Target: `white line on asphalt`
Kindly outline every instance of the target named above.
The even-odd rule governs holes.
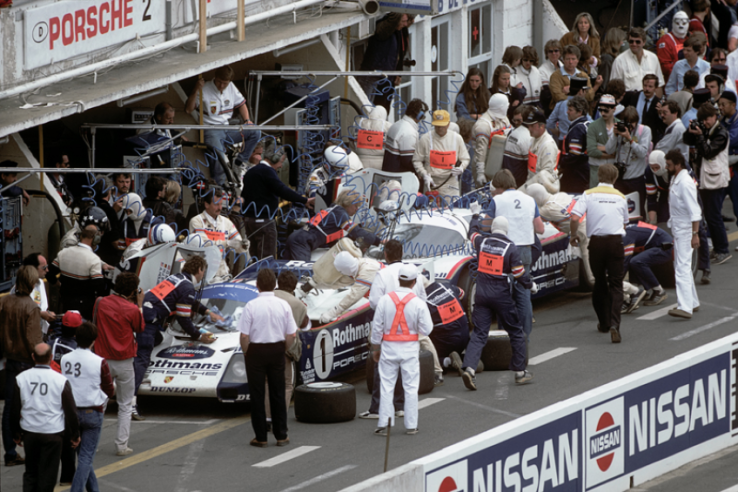
[[[252,465],[252,466],[261,468],[272,467],[303,455],[313,451],[320,448],[320,446],[301,446],[297,448],[287,452],[265,461]]]
[[[286,489],[282,492],[291,492],[299,490],[308,487],[339,474],[353,469],[357,467],[357,465],[347,465],[334,470],[318,476],[306,481]]]
[[[102,478],[97,478],[98,483],[103,485],[107,487],[111,487],[115,489],[120,490],[124,492],[137,492],[132,489],[125,487]]]
[[[738,317],[738,313],[733,314],[733,315],[725,317],[713,322],[698,328],[694,329],[672,338],[669,340],[676,341],[680,341],[702,332],[723,324],[731,321]]]
[[[146,424],[176,424],[199,425],[210,425],[220,421],[220,419],[212,419],[205,421],[189,421],[167,420],[152,420],[147,418],[147,420],[143,421],[132,421],[133,425]],[[117,422],[117,417],[110,417],[103,419],[106,421]]]
[[[205,443],[204,439],[193,442],[190,446],[181,471],[178,480],[175,492],[188,492],[191,488],[187,485],[196,469],[197,463]]]
[[[521,417],[522,415],[495,408],[484,405],[476,402],[467,400],[454,395],[448,394],[444,394],[444,396],[448,397],[475,407],[480,408],[485,410],[515,418]]]
[[[561,347],[529,359],[528,365],[535,365],[540,364],[554,358],[576,350],[576,347]]]
[[[418,409],[422,409],[432,405],[441,401],[445,400],[445,398],[426,398],[418,402]]]
[[[736,485],[725,490],[721,492],[738,492],[738,485]]]
[[[667,315],[669,310],[675,308],[679,305],[675,303],[675,304],[670,305],[649,313],[643,316],[636,318],[638,320],[654,320]]]

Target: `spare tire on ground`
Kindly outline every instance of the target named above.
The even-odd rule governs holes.
[[[352,420],[356,414],[356,398],[354,385],[345,383],[324,381],[300,385],[294,391],[294,406],[295,416],[298,421],[308,423],[334,423]]]
[[[485,370],[501,371],[508,370],[512,355],[512,351],[509,336],[505,330],[490,330],[487,343],[484,348],[481,355],[481,361],[483,362]],[[526,346],[526,365],[528,359]]]
[[[431,392],[433,390],[435,383],[435,377],[433,359],[431,352],[427,351],[421,351],[419,356],[420,368],[420,373],[419,394],[423,394]],[[375,364],[371,356],[367,358],[366,371],[366,384],[370,394],[373,390],[374,383],[373,374]]]

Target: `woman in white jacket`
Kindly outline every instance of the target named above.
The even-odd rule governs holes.
[[[531,46],[526,46],[522,49],[523,53],[521,65],[518,69],[517,80],[521,82],[526,90],[526,95],[523,103],[533,105],[539,106],[540,95],[542,84],[541,75],[537,66],[539,62],[539,58],[536,49]]]

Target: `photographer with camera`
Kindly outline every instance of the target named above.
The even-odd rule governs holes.
[[[689,127],[683,137],[684,143],[695,147],[696,155],[693,165],[695,176],[698,176],[700,196],[702,200],[704,216],[713,242],[714,254],[710,259],[716,264],[722,264],[731,258],[725,226],[722,219],[722,206],[726,190],[729,184],[730,176],[728,155],[729,143],[729,132],[718,122],[718,113],[711,102],[704,102],[697,111],[697,120],[692,120]]]
[[[615,182],[615,187],[625,195],[638,191],[641,214],[645,211],[646,188],[645,181],[645,172],[648,165],[647,157],[651,143],[651,129],[644,125],[638,124],[638,114],[637,109],[631,106],[625,108],[618,116],[613,134],[609,137],[605,148],[606,154],[615,154],[615,165],[618,169],[620,178]]]

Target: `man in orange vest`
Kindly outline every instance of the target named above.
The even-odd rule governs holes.
[[[378,426],[374,433],[386,437],[394,409],[392,398],[399,370],[402,370],[402,380],[405,393],[404,418],[406,434],[413,435],[418,433],[418,391],[420,378],[419,351],[419,335],[429,335],[433,328],[433,323],[427,304],[412,292],[418,275],[416,266],[404,264],[399,271],[399,288],[395,291],[385,294],[378,302],[373,321],[371,339],[373,360],[378,363],[381,387]]]

